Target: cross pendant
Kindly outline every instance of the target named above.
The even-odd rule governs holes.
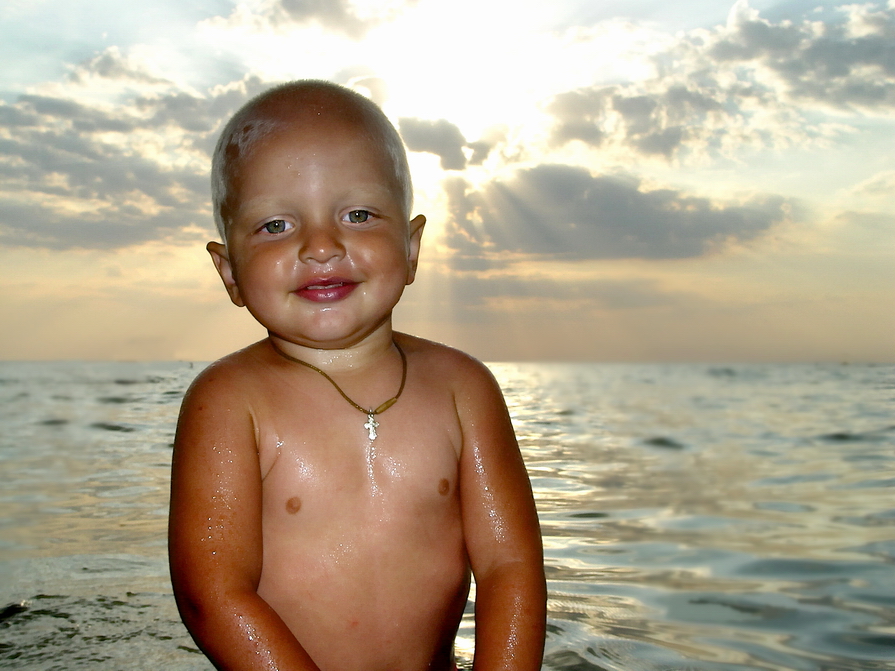
[[[374,440],[377,438],[377,434],[376,430],[379,425],[379,423],[375,420],[374,415],[371,411],[368,415],[367,422],[363,425],[368,431],[368,436],[370,440]]]

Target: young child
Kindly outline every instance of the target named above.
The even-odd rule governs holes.
[[[455,349],[392,331],[392,310],[416,273],[424,216],[410,219],[411,189],[406,157],[400,138],[378,107],[359,94],[326,82],[304,81],[277,87],[252,100],[226,125],[215,152],[212,173],[215,215],[224,243],[210,242],[207,247],[233,303],[248,309],[270,336],[213,364],[199,375],[184,398],[174,449],[169,544],[172,581],[181,616],[198,645],[219,669],[358,671],[448,671],[454,668],[453,645],[473,575],[476,583],[474,669],[538,671],[545,636],[545,586],[539,528],[530,486],[499,387],[483,365]]]

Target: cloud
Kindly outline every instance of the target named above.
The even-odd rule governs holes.
[[[353,12],[350,3],[345,0],[280,0],[272,5],[275,9],[272,15],[291,23],[303,23],[311,21],[317,21],[326,28],[341,30],[348,34],[356,33],[363,34],[368,26],[369,22],[362,19]]]
[[[789,96],[830,104],[837,107],[895,108],[895,51],[892,46],[895,35],[895,5],[874,11],[871,5],[847,5],[839,9],[845,14],[845,22],[821,24],[806,21],[800,25],[784,22],[776,25],[760,18],[757,12],[749,10],[745,0],[740,0],[735,6],[726,31],[720,33],[707,52],[721,63],[760,65],[782,78]]]
[[[647,94],[626,91],[618,87],[604,87],[566,92],[555,96],[547,108],[557,121],[553,133],[553,145],[561,145],[572,140],[579,140],[595,147],[614,140],[643,153],[672,157],[687,139],[694,139],[704,128],[721,128],[728,115],[722,104],[705,93],[679,85],[671,85],[667,89]]]
[[[743,0],[737,0],[726,26],[686,33],[675,44],[654,57],[656,77],[628,85],[596,85],[559,93],[545,107],[554,120],[551,141],[554,148],[575,140],[594,147],[615,146],[643,154],[684,160],[691,155],[726,155],[744,146],[784,148],[800,142],[822,140],[837,132],[833,124],[819,121],[813,113],[823,108],[838,113],[873,113],[887,115],[895,110],[895,5],[876,9],[871,5],[842,6],[843,21],[824,23],[813,21],[773,23],[763,19]]]
[[[895,197],[895,170],[883,171],[860,183],[854,186],[851,190],[853,194],[861,198],[876,197]]]
[[[348,76],[337,74],[332,80],[355,90],[368,97],[379,106],[383,106],[388,99],[388,87],[387,83],[383,78],[367,74],[362,74],[358,76]]]
[[[92,78],[101,78],[126,81],[131,83],[146,84],[166,84],[170,83],[167,79],[153,75],[140,63],[122,55],[118,47],[112,46],[95,56],[71,68],[69,76],[70,80],[82,85]]]
[[[117,104],[78,101],[66,94],[23,95],[12,104],[0,103],[0,242],[7,246],[45,247],[50,249],[123,247],[155,239],[170,239],[212,229],[209,207],[208,171],[211,151],[218,128],[235,108],[264,85],[256,79],[248,79],[201,96],[169,87],[160,93],[130,94]],[[117,78],[126,72],[112,68]]]
[[[565,165],[541,165],[516,171],[510,178],[492,181],[475,190],[460,177],[445,182],[450,212],[447,243],[457,254],[457,263],[466,269],[484,269],[510,254],[527,255],[537,258],[588,259],[634,258],[661,259],[698,257],[729,241],[745,241],[755,238],[787,218],[790,206],[781,197],[756,198],[747,203],[724,205],[669,189],[646,190],[636,179],[607,176],[593,176],[584,168]]]
[[[270,0],[259,5],[240,4],[227,20],[215,22],[239,26],[252,25],[258,29],[288,29],[303,25],[316,24],[327,30],[343,34],[351,39],[358,40],[363,39],[371,28],[393,20],[408,8],[416,5],[418,0],[398,0],[373,4],[358,5],[348,0]]]
[[[440,165],[443,170],[463,170],[469,165],[481,165],[495,146],[505,140],[505,133],[499,128],[490,128],[480,140],[469,143],[456,125],[444,119],[432,120],[413,118],[400,118],[399,123],[400,133],[407,147],[411,151],[430,153],[440,157]],[[468,158],[464,148],[471,150]]]
[[[467,160],[462,150],[467,144],[466,140],[457,126],[444,119],[434,121],[412,118],[400,118],[399,123],[400,133],[408,149],[412,151],[432,153],[439,156],[441,160],[441,167],[445,170],[463,170],[466,166]]]
[[[480,320],[484,314],[531,312],[543,315],[547,312],[561,313],[576,310],[590,312],[606,310],[625,310],[660,307],[674,304],[679,294],[664,288],[655,279],[618,279],[600,278],[572,279],[541,274],[531,275],[510,272],[482,278],[475,273],[454,273],[437,279],[451,286],[452,292],[464,298],[458,309],[469,312]]]

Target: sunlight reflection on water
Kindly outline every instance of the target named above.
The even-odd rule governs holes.
[[[505,387],[524,391],[507,395],[541,510],[550,593],[551,628],[545,666],[556,669],[704,668],[709,669],[895,669],[895,584],[892,580],[894,509],[889,495],[895,473],[895,428],[892,417],[895,382],[892,366],[545,366],[495,366]]]

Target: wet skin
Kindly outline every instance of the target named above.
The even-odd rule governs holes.
[[[500,390],[483,365],[456,350],[392,331],[390,312],[415,274],[423,218],[408,221],[386,161],[357,124],[335,114],[294,117],[292,125],[260,145],[242,165],[235,181],[236,202],[226,246],[210,242],[209,249],[233,303],[246,306],[269,331],[271,337],[217,362],[199,376],[185,398],[175,442],[169,541],[173,585],[181,613],[194,638],[219,669],[448,670],[453,662],[452,645],[466,600],[471,570],[477,580],[476,668],[538,670],[543,646],[545,594],[539,529],[529,484]],[[346,393],[363,407],[374,407],[395,394],[402,376],[395,340],[407,355],[407,382],[400,400],[378,417],[378,436],[373,442],[363,425],[367,417],[347,403],[324,377],[277,354],[273,346],[326,370]]]

